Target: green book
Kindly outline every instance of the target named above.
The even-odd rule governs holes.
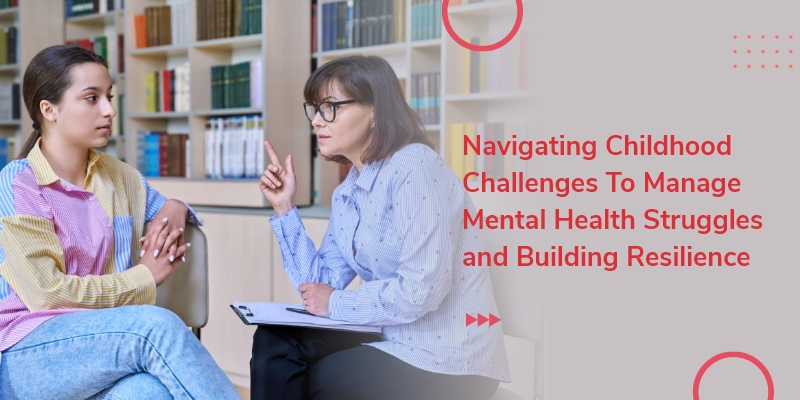
[[[226,65],[222,67],[222,85],[223,97],[222,108],[231,108],[233,103],[232,94],[232,80],[231,65]]]
[[[94,38],[94,49],[95,53],[99,55],[108,62],[108,51],[107,38],[104,36]]]

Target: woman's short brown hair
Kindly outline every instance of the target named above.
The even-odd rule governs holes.
[[[304,89],[304,96],[307,103],[318,104],[330,93],[332,85],[337,85],[340,91],[350,99],[358,100],[360,104],[374,107],[374,126],[370,132],[370,142],[360,160],[365,164],[383,160],[409,143],[421,143],[433,147],[424,130],[421,120],[406,102],[396,74],[385,59],[375,56],[351,56],[326,63],[314,72],[309,78]],[[329,156],[325,160],[346,164],[352,161],[341,155]]]

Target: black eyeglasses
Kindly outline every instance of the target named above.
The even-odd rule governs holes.
[[[305,113],[310,122],[318,112],[326,122],[333,122],[336,116],[336,111],[340,105],[355,103],[360,100],[344,100],[346,101],[332,102],[324,102],[319,105],[318,106],[307,102],[304,103],[304,107]]]

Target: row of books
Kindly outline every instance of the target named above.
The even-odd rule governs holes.
[[[145,75],[145,111],[149,113],[160,112],[184,112],[189,111],[190,107],[189,62],[184,63],[184,64],[173,69],[147,72]]]
[[[204,169],[206,178],[213,179],[232,179],[257,178],[263,173],[264,165],[264,133],[263,118],[259,115],[249,115],[245,116],[221,117],[207,119],[205,125],[204,140],[205,138]]]
[[[13,64],[17,63],[18,30],[16,26],[12,26],[4,29],[0,29],[0,65]]]
[[[20,84],[4,82],[5,83],[0,83],[0,120],[6,121],[9,120],[20,120],[21,101]]]
[[[117,69],[119,73],[124,73],[124,34],[118,34],[115,38],[106,36],[102,36],[91,38],[86,38],[64,41],[68,45],[75,45],[92,51],[99,55],[109,63],[115,59],[117,63]],[[109,65],[109,69],[113,69],[113,65]]]
[[[471,122],[469,123],[455,123],[449,124],[449,156],[448,163],[456,174],[462,179],[467,172],[486,173],[489,177],[496,178],[504,177],[510,178],[512,172],[526,172],[530,171],[527,164],[535,161],[532,160],[525,161],[517,157],[510,155],[505,156],[497,154],[493,155],[487,155],[483,154],[477,155],[471,149],[465,156],[464,136],[468,136],[473,143],[477,143],[477,135],[481,136],[481,142],[494,141],[502,141],[507,142],[525,140],[532,136],[530,132],[530,124],[523,122],[517,122],[479,123]]]
[[[441,99],[440,94],[440,89],[441,85],[440,80],[441,75],[439,71],[434,73],[412,74],[411,81],[412,92],[411,103],[411,107],[420,117],[424,124],[439,124],[439,120]]]
[[[254,60],[231,65],[211,66],[211,81],[212,109],[229,108],[260,108],[263,103],[263,68],[261,59]]]
[[[493,92],[499,91],[526,90],[528,86],[528,77],[527,73],[528,67],[528,31],[519,31],[511,42],[500,48],[490,52],[475,52],[462,48],[463,56],[461,65],[462,71],[462,89],[464,93]],[[493,36],[471,37],[471,44],[485,45],[499,41],[503,36]]]
[[[66,18],[74,17],[93,14],[104,13],[114,10],[114,0],[65,0],[65,8]]]
[[[185,133],[173,133],[146,131],[138,131],[137,136],[137,167],[142,174],[147,177],[187,177],[187,172],[191,170],[191,158],[187,157],[190,147],[189,135]]]
[[[422,40],[437,39],[441,37],[442,17],[441,18],[442,0],[412,0],[412,19],[411,40],[414,41]]]
[[[262,30],[262,0],[197,0],[198,10],[204,10],[197,14],[197,34],[198,40],[206,40],[248,35],[261,34]]]
[[[0,0],[0,9],[4,9],[18,6],[18,0]]]
[[[181,45],[186,44],[190,41],[187,34],[189,24],[190,4],[187,0],[169,5],[146,7],[143,14],[134,15],[134,25],[137,48],[171,45]]]
[[[322,41],[323,51],[404,42],[406,34],[405,28],[406,0],[347,0],[322,4]]]

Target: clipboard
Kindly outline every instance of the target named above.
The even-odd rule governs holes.
[[[270,302],[257,302],[251,303],[235,302],[229,306],[245,325],[268,325],[301,327],[313,329],[322,329],[376,334],[380,334],[383,329],[379,326],[362,325],[341,321],[332,320],[328,318],[307,314],[299,313],[287,310],[287,308],[302,308],[302,305],[287,304]]]

